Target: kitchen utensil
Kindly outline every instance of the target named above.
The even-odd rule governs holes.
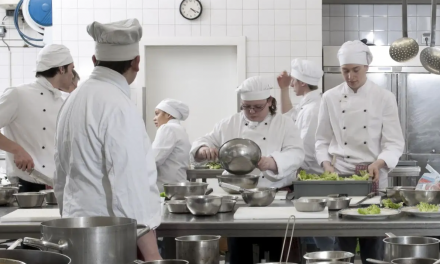
[[[17,187],[0,187],[0,205],[4,205],[12,203],[14,199],[14,194],[17,193],[19,188]]]
[[[41,232],[43,237],[39,239],[25,237],[23,240],[24,245],[35,247],[42,250],[60,252],[70,257],[73,263],[90,264],[102,263],[111,264],[132,263],[136,258],[137,254],[136,250],[137,246],[137,239],[149,232],[150,228],[144,225],[138,224],[135,219],[112,217],[80,217],[76,218],[66,218],[48,221],[41,223]]]
[[[225,183],[233,185],[238,186],[244,189],[249,189],[256,188],[258,184],[260,176],[256,175],[221,175],[217,177],[219,184],[221,187],[220,183]],[[237,194],[240,192],[225,188],[222,187],[222,189],[231,194]]]
[[[240,191],[243,199],[245,203],[250,205],[251,206],[266,206],[271,204],[275,198],[275,197],[277,190],[276,188],[263,188],[245,189],[239,188],[239,187],[224,183],[219,183],[219,185],[228,188],[230,188],[236,191]]]
[[[385,243],[384,250],[384,260],[389,262],[392,260],[399,258],[407,258],[411,257],[424,258],[428,258],[437,259],[439,255],[439,248],[440,240],[435,238],[424,237],[410,236],[395,236],[389,232],[385,234],[390,237],[384,239],[383,242]]]
[[[409,60],[417,56],[419,51],[419,46],[416,40],[408,37],[407,20],[407,0],[402,0],[402,29],[403,37],[396,40],[391,44],[389,51],[390,56],[394,61],[399,62],[404,62]]]
[[[219,213],[224,213],[233,211],[236,203],[236,200],[229,200],[222,198],[222,203],[219,210]]]
[[[41,190],[40,192],[45,194],[45,199],[47,204],[49,204],[53,205],[57,204],[57,202],[54,192],[54,190],[52,189],[48,190]]]
[[[420,55],[420,60],[422,64],[423,67],[431,73],[438,74],[440,74],[440,51],[439,49],[435,47],[436,27],[436,9],[437,5],[436,4],[437,0],[432,0],[431,5],[431,40],[430,47],[423,49]]]
[[[199,195],[197,196],[186,196],[185,198],[189,211],[194,215],[214,215],[218,213],[222,203],[222,199],[220,196],[204,195]]]
[[[218,157],[220,163],[225,170],[232,174],[239,175],[244,175],[249,173],[253,171],[257,166],[261,158],[262,154],[260,147],[253,141],[249,139],[236,138],[226,142],[220,147]]]
[[[163,184],[165,194],[168,199],[179,200],[184,200],[185,195],[186,196],[195,195],[204,195],[208,187],[208,183],[188,182],[181,182],[183,183],[167,184]]]
[[[381,208],[381,212],[380,214],[370,215],[363,215],[358,213],[358,209],[354,208],[350,209],[344,209],[340,211],[338,213],[344,217],[355,219],[364,220],[382,220],[400,214],[400,210]]]
[[[42,222],[61,218],[60,211],[58,208],[51,209],[47,209],[39,208],[37,209],[18,209],[8,214],[1,217],[1,222]]]
[[[370,199],[375,196],[375,192],[372,192],[370,193],[364,198],[355,204],[353,205],[355,206],[359,206],[363,202],[368,199]]]
[[[220,236],[208,235],[194,235],[190,236],[186,236],[180,237],[175,238],[176,242],[176,258],[181,259],[187,260],[191,264],[219,264],[220,259],[220,253],[219,244]]]
[[[324,209],[324,211],[318,212],[298,212],[295,207],[291,206],[287,207],[281,207],[276,206],[272,207],[263,207],[265,208],[257,207],[239,207],[234,214],[234,220],[258,220],[281,219],[288,219],[292,214],[298,219],[329,219],[329,214],[328,210]]]
[[[331,261],[329,262],[337,261],[350,262],[351,258],[355,255],[349,252],[339,251],[322,251],[320,252],[314,252],[305,254],[304,257],[305,258],[307,263],[314,263],[322,261]]]
[[[399,192],[402,199],[405,205],[410,206],[415,206],[419,204],[421,202],[423,202],[431,204],[440,204],[440,191],[436,191],[414,190],[408,190],[404,189],[406,190],[400,190]]]
[[[187,202],[184,200],[168,200],[170,201],[166,201],[165,203],[170,213],[190,213],[189,209],[187,207]]]
[[[26,208],[41,207],[44,201],[44,199],[46,195],[44,193],[36,192],[24,192],[22,193],[17,193],[13,194],[20,208]]]
[[[384,190],[379,190],[379,192],[385,193],[387,198],[392,199],[392,200],[394,203],[398,203],[402,202],[402,199],[400,195],[400,190],[415,190],[415,187],[411,186],[396,186],[392,187],[388,187]]]
[[[393,264],[436,264],[440,263],[439,260],[435,259],[427,258],[398,258],[400,259],[395,259],[390,262]]]
[[[319,212],[324,210],[327,204],[327,199],[313,199],[301,198],[294,201],[294,205],[298,212]]]
[[[402,210],[401,211],[413,216],[417,217],[430,218],[439,218],[440,216],[440,211],[434,212],[420,212],[418,208],[416,207],[404,207],[400,209]]]
[[[346,197],[340,197],[336,198],[332,197],[328,197],[330,198],[327,198],[327,206],[329,210],[339,210],[348,208],[350,204],[350,202],[352,198]]]
[[[250,193],[257,192],[256,189],[257,188],[249,189],[241,188],[241,187],[226,183],[222,183],[224,182],[220,183],[219,182],[219,186],[223,188],[230,189],[241,194],[243,193],[247,193],[252,192]]]
[[[33,178],[35,183],[40,184],[44,184],[49,186],[53,186],[53,179],[35,169],[32,169],[29,174],[31,178]]]
[[[27,263],[20,261],[11,259],[1,258],[0,259],[0,264],[25,264]]]
[[[141,262],[144,264],[189,264],[189,262],[185,260],[173,259],[166,259],[164,260],[157,260],[145,262]]]
[[[236,195],[228,195],[226,196],[222,196],[222,201],[225,200],[236,200],[240,197]]]
[[[283,243],[280,259],[281,260],[277,263],[293,264],[295,263],[291,263],[287,262],[289,258],[292,242],[294,238],[293,236],[295,227],[296,219],[294,215],[291,215],[288,219],[284,238]],[[282,262],[282,261],[284,250],[286,243],[289,226],[292,218],[293,218],[292,229],[290,237],[290,241],[289,243],[288,250],[286,258],[286,262]]]

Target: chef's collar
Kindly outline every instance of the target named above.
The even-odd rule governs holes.
[[[130,87],[125,77],[119,73],[113,70],[106,67],[98,66],[96,66],[92,72],[90,76],[91,79],[94,79],[109,83],[114,85],[120,89],[126,96],[130,98]]]
[[[259,122],[254,121],[250,121],[242,111],[242,113],[243,117],[246,123],[249,128],[253,129],[257,128],[260,124],[265,123],[265,124],[269,124],[272,118],[272,114],[269,112],[265,119],[263,121]]]
[[[176,119],[171,119],[167,122],[170,123],[180,124],[180,121]]]
[[[367,80],[364,85],[359,88],[358,89],[356,93],[354,92],[352,88],[349,87],[347,83],[345,83],[344,90],[344,94],[359,94],[361,95],[367,92],[368,88],[369,84],[370,86],[370,82],[367,78]]]
[[[313,90],[306,94],[302,99],[300,103],[301,106],[306,105],[306,104],[316,100],[321,97],[321,94],[319,90]]]
[[[61,97],[61,93],[59,90],[59,89],[54,88],[50,82],[44,77],[40,76],[41,77],[37,77],[36,82],[38,84],[49,91],[53,94],[55,99],[57,99]]]

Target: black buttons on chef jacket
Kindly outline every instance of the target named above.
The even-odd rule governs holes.
[[[43,168],[45,168],[45,165],[42,165]]]
[[[345,98],[347,98],[346,94],[344,97]]]
[[[45,126],[44,128],[43,126],[43,130],[46,130]]]
[[[43,95],[43,93],[39,93],[42,95]]]
[[[344,131],[346,128],[347,127],[343,127]]]
[[[43,109],[43,112],[46,112],[46,109]]]
[[[367,142],[364,142],[364,144],[367,144]]]
[[[263,139],[264,140],[266,140],[265,136]]]
[[[364,126],[364,129],[366,129],[366,126]]]
[[[347,142],[343,143],[346,145],[347,145]]]
[[[44,145],[42,148],[43,149],[45,149]]]
[[[343,110],[342,113],[345,113],[345,110]]]
[[[346,156],[346,158],[350,158],[350,156]]]
[[[245,123],[245,126],[248,126],[248,123]]]
[[[366,108],[364,111],[365,112],[367,112]]]
[[[267,123],[264,124],[267,125]]]

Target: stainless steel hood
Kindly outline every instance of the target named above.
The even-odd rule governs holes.
[[[402,4],[402,0],[323,0],[323,4]],[[408,4],[429,4],[432,2],[429,0],[407,0]]]

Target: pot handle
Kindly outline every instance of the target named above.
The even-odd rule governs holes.
[[[389,264],[389,262],[377,260],[375,259],[366,259],[367,262],[381,264]]]
[[[17,240],[6,249],[8,250],[12,250],[16,248],[23,240],[21,239],[19,239]]]
[[[213,188],[208,188],[210,189],[207,189],[205,193],[204,194],[204,195],[208,195],[212,193],[213,192]]]
[[[59,241],[58,244],[46,241],[42,239],[38,239],[26,237],[23,240],[23,244],[29,246],[37,248],[44,251],[55,250],[53,251],[61,252],[66,249],[67,249],[68,245],[66,241],[62,240]]]
[[[390,238],[396,237],[397,236],[392,233],[385,233],[386,236]]]
[[[139,239],[143,236],[150,232],[151,231],[150,227],[142,224],[137,224],[137,229],[142,229],[138,231],[137,232],[137,239]]]

